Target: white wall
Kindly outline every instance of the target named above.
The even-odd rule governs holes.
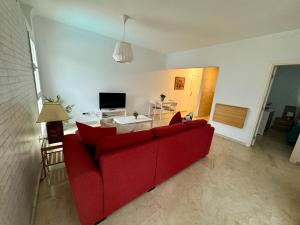
[[[40,17],[35,17],[34,22],[37,44],[37,48],[42,82],[43,94],[54,96],[59,93],[67,103],[75,104],[74,119],[85,121],[91,119],[81,115],[83,111],[98,111],[98,92],[103,91],[122,91],[128,93],[128,107],[129,113],[135,110],[141,113],[147,113],[149,99],[157,97],[163,92],[170,98],[179,99],[179,96],[187,96],[183,93],[173,91],[174,79],[174,73],[165,70],[166,57],[162,54],[140,47],[134,46],[134,54],[135,58],[132,64],[117,64],[112,60],[112,56],[115,40],[93,33],[81,30]],[[297,30],[278,34],[255,38],[183,52],[173,53],[167,56],[167,69],[200,67],[209,66],[220,66],[213,108],[216,102],[247,107],[249,111],[244,128],[239,129],[211,121],[217,133],[236,139],[246,144],[250,144],[258,116],[259,111],[272,68],[272,64],[295,62],[300,62],[300,30]],[[179,109],[184,110],[184,106],[181,104]]]
[[[168,86],[168,91],[170,98],[174,100],[178,103],[177,108],[178,110],[183,111],[187,111],[191,110],[192,106],[198,103],[198,102],[197,98],[195,101],[195,97],[191,97],[191,93],[193,88],[192,83],[195,75],[199,76],[201,80],[203,72],[203,68],[188,68],[186,69],[181,69],[167,70],[167,72],[171,78],[170,79]],[[184,77],[185,79],[185,85],[184,90],[174,90],[174,87],[175,77]],[[200,87],[201,83],[200,82],[197,92],[199,92]],[[196,93],[196,94],[198,98],[198,93]],[[190,101],[194,101],[193,103]]]
[[[127,92],[127,109],[130,114],[134,111],[145,114],[148,113],[149,99],[159,99],[159,95],[162,93],[166,94],[167,99],[172,99],[178,102],[177,110],[187,111],[189,100],[189,92],[191,84],[191,76],[197,74],[202,74],[203,68],[168,70],[165,69],[166,63],[166,55],[137,46],[133,46],[134,56],[134,61],[130,64],[119,64],[114,62],[112,58],[112,54],[114,47],[116,41],[98,34],[82,30],[66,25],[39,16],[34,18],[34,24],[42,87],[44,95],[54,97],[59,93],[67,104],[75,104],[73,115],[74,120],[88,121],[95,118],[88,117],[81,114],[84,112],[94,112],[99,110],[98,93],[102,91],[113,92]],[[176,76],[186,77],[185,90],[174,90],[174,82]]]
[[[34,24],[42,87],[43,92],[45,96],[55,96],[59,93],[67,104],[75,104],[73,116],[75,120],[87,121],[92,119],[81,114],[84,112],[95,111],[99,110],[98,92],[127,92],[127,107],[130,113],[137,111],[140,113],[148,113],[148,100],[158,96],[163,92],[167,94],[167,89],[171,79],[165,71],[166,59],[165,55],[141,47],[133,46],[134,58],[132,64],[119,64],[113,61],[112,56],[115,44],[115,40],[91,32],[85,31],[38,16],[34,18]]]
[[[287,66],[279,66],[276,72],[276,75],[267,101],[272,103],[272,106],[275,110],[275,114],[274,118],[277,117],[281,117],[283,112],[286,105],[297,106],[299,112],[300,102],[300,65],[291,65]]]
[[[272,68],[272,64],[295,62],[300,63],[300,30],[293,31],[244,40],[240,41],[203,48],[188,51],[169,54],[167,58],[167,68],[201,67],[204,66],[219,66],[220,68],[212,111],[214,111],[214,107],[215,103],[221,103],[240,106],[249,108],[249,112],[243,129],[236,128],[211,121],[212,125],[216,128],[216,132],[226,136],[240,141],[248,145],[250,145],[266,89]]]
[[[29,225],[31,221],[32,212],[39,174],[41,170],[40,147],[39,137],[40,133],[40,127],[36,122],[38,114],[35,89],[29,43],[25,20],[18,2],[9,0],[1,0],[0,3],[0,116],[0,202],[0,225]]]

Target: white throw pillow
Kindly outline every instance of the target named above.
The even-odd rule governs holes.
[[[188,113],[184,118],[183,116],[183,121],[191,121],[193,118],[193,112]]]

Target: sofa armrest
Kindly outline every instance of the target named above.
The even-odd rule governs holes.
[[[102,154],[99,159],[99,167],[101,168],[101,172],[103,176],[104,188],[104,216],[108,215],[136,197],[154,187],[154,182],[156,166],[156,150],[152,141],[147,142],[125,148],[121,150],[117,150],[110,153]]]
[[[65,163],[69,181],[71,188],[73,197],[75,201],[80,221],[82,225],[93,225],[97,222],[103,219],[103,183],[102,176],[96,165],[95,161],[92,158],[83,144],[80,140],[79,136],[75,134],[65,135],[63,142],[63,150]]]

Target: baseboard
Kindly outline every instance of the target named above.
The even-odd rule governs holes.
[[[250,144],[240,141],[236,139],[225,136],[221,134],[215,132],[215,135],[225,139],[228,140],[232,141],[239,144],[243,145],[249,148],[249,150],[251,146],[250,145]]]
[[[37,180],[35,192],[33,204],[31,216],[31,220],[30,225],[35,225],[36,208],[38,199],[39,190],[41,177],[42,171],[42,167],[40,166],[37,178]]]

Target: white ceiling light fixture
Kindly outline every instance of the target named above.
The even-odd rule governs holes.
[[[121,63],[128,63],[132,62],[133,58],[133,55],[132,48],[131,44],[125,41],[125,25],[130,16],[127,15],[121,15],[121,16],[123,23],[123,40],[116,43],[113,55],[113,58],[116,62]]]

